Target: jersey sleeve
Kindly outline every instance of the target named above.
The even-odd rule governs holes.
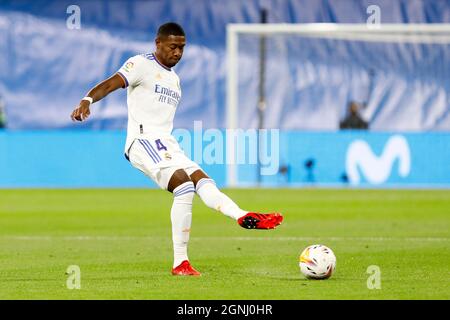
[[[129,86],[134,86],[138,85],[141,81],[143,72],[142,71],[141,61],[139,56],[136,56],[129,58],[117,72],[124,80],[125,82],[125,88]]]

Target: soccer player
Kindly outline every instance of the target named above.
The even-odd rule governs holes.
[[[187,250],[191,225],[193,196],[196,192],[206,205],[236,220],[241,227],[249,229],[272,229],[280,225],[284,217],[279,213],[264,214],[242,210],[227,196],[216,187],[215,183],[199,166],[185,155],[172,135],[173,121],[181,96],[180,79],[172,68],[180,61],[186,42],[185,34],[181,26],[175,23],[170,22],[160,26],[155,40],[156,52],[134,56],[127,60],[117,73],[100,83],[90,90],[71,114],[72,121],[84,121],[89,117],[91,104],[100,100],[119,88],[127,88],[128,122],[125,156],[131,164],[153,180],[163,189],[173,193],[173,204],[171,210],[172,236],[174,255],[172,275],[201,275],[191,265],[188,258]]]

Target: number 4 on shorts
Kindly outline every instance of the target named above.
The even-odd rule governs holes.
[[[162,140],[158,139],[154,141],[156,142],[155,143],[158,151],[163,150],[167,151],[167,149],[161,141]]]

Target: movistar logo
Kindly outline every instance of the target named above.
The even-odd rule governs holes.
[[[394,162],[398,159],[398,173],[401,177],[405,177],[409,175],[411,166],[411,159],[409,146],[405,138],[400,135],[393,135],[387,142],[382,153],[379,157],[373,153],[371,148],[368,143],[362,140],[356,140],[351,143],[347,151],[346,160],[346,171],[350,183],[356,185],[361,182],[360,172],[370,184],[381,184],[387,181],[390,176]]]

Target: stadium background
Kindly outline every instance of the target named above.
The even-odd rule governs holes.
[[[231,23],[259,23],[261,8],[268,8],[268,23],[366,23],[369,5],[379,5],[382,23],[450,23],[450,0],[264,0],[81,1],[0,0],[0,93],[6,109],[6,129],[0,129],[0,299],[215,299],[287,300],[332,299],[450,299],[448,276],[450,261],[450,101],[450,53],[448,42],[437,45],[368,43],[292,37],[286,51],[268,39],[266,127],[280,129],[280,172],[261,181],[264,188],[221,188],[243,209],[264,212],[280,211],[285,218],[281,227],[271,231],[243,229],[226,217],[209,209],[195,196],[189,254],[192,264],[203,274],[200,279],[173,277],[170,209],[174,200],[170,193],[154,189],[155,185],[123,158],[127,110],[125,90],[119,90],[92,106],[92,116],[85,123],[72,123],[69,114],[91,87],[116,71],[129,56],[153,50],[154,30],[169,19],[181,23],[189,36],[184,58],[177,68],[182,82],[183,95],[174,128],[192,130],[200,123],[203,129],[226,130],[226,24]],[[239,54],[239,126],[245,129],[257,127],[258,38],[242,37]],[[337,272],[327,281],[306,281],[299,272],[298,256],[305,247],[318,243],[331,247],[337,256]],[[371,125],[368,131],[338,130],[338,122],[344,117],[349,100],[367,104],[362,113]],[[215,164],[203,166],[221,187],[227,186],[227,165]],[[245,165],[240,167],[238,186],[256,186],[255,166]],[[81,10],[81,29],[67,29],[68,7],[76,3]],[[205,142],[190,152],[194,157],[209,145]],[[318,309],[295,304],[294,312]],[[382,274],[371,273],[375,266]]]
[[[345,0],[335,1],[215,1],[77,1],[81,11],[81,29],[70,30],[66,25],[70,1],[18,1],[1,1],[0,8],[0,92],[6,107],[7,129],[0,132],[0,187],[145,187],[154,185],[128,164],[122,155],[126,124],[126,91],[117,92],[93,106],[91,118],[85,124],[72,123],[69,117],[70,112],[89,88],[114,73],[129,56],[153,50],[154,31],[161,23],[172,20],[181,23],[187,32],[188,43],[183,60],[176,68],[182,81],[183,97],[175,121],[175,128],[193,129],[195,121],[201,121],[203,129],[226,128],[225,102],[226,60],[225,44],[227,23],[259,23],[261,8],[268,8],[268,23],[310,23],[315,22],[366,23],[370,1]],[[450,60],[448,46],[436,47],[410,43],[402,49],[391,47],[368,47],[361,43],[333,42],[334,46],[311,40],[300,42],[294,49],[296,59],[275,59],[278,63],[274,69],[270,64],[266,83],[268,104],[265,127],[280,129],[280,166],[286,170],[262,180],[266,186],[304,185],[345,186],[349,183],[348,151],[354,141],[363,139],[376,157],[385,158],[387,164],[379,169],[384,178],[370,179],[371,173],[364,169],[364,157],[354,160],[359,181],[349,181],[359,186],[446,187],[450,186],[450,101]],[[381,23],[449,23],[450,2],[444,0],[430,1],[376,1],[381,10]],[[256,63],[258,54],[256,46],[244,45],[241,54],[240,74],[244,75],[240,83],[239,126],[244,129],[257,127],[256,113],[258,72]],[[347,104],[352,100],[368,104],[362,114],[370,123],[370,132],[338,132],[339,121],[345,116]],[[205,169],[222,186],[226,185],[226,166],[222,164],[205,165]],[[239,185],[255,185],[257,178],[254,169],[243,166],[239,172]],[[401,135],[406,152],[386,154],[391,137]],[[269,57],[280,54],[269,47]],[[297,79],[298,83],[276,79]]]

